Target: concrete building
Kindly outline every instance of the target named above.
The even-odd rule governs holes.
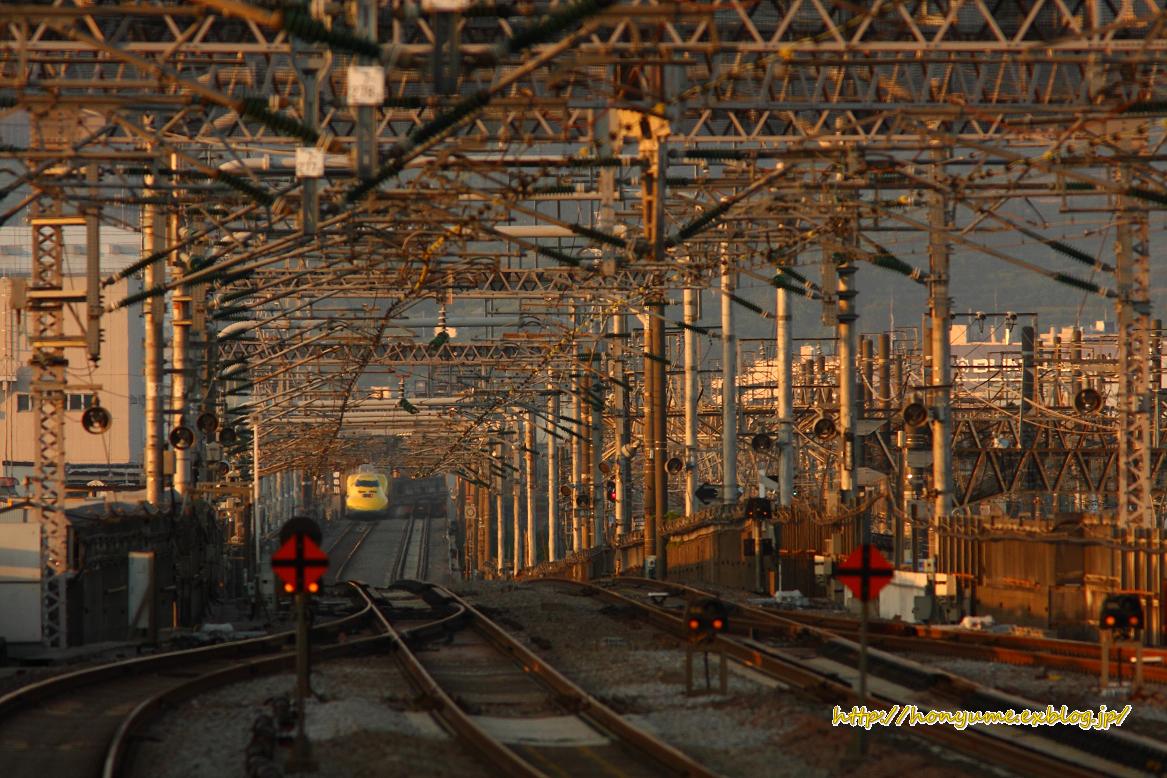
[[[70,491],[84,490],[90,484],[98,492],[103,484],[116,488],[136,488],[142,483],[142,456],[144,441],[143,321],[140,303],[103,316],[102,358],[98,364],[90,364],[81,350],[68,350],[68,384],[67,396],[66,447],[66,473]],[[36,457],[36,417],[32,403],[28,318],[11,308],[12,292],[28,278],[31,261],[31,231],[26,227],[0,228],[0,469],[0,476],[15,478],[17,484],[32,473]],[[103,273],[110,273],[132,262],[140,253],[141,240],[139,234],[123,230],[102,230]],[[67,289],[84,289],[84,253],[84,228],[66,228],[65,233]],[[112,427],[102,435],[90,435],[81,427],[81,414],[96,400],[112,413]],[[118,300],[141,289],[141,281],[134,277],[104,289],[105,301]],[[66,335],[81,334],[77,318],[66,313]]]

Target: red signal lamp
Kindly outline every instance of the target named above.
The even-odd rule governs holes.
[[[312,582],[308,584],[307,588],[310,593],[317,593],[319,590],[319,584],[316,582]]]
[[[728,617],[725,604],[715,599],[709,598],[703,598],[688,603],[686,607],[686,622],[689,628],[689,640],[692,645],[708,645],[713,643],[719,633],[723,632],[728,624]]]
[[[294,592],[294,585],[291,583],[285,583],[283,587],[285,592],[290,593]]]
[[[1113,594],[1106,597],[1103,603],[1099,624],[1100,629],[1121,632],[1125,637],[1133,639],[1144,627],[1144,612],[1139,596],[1131,594]]]

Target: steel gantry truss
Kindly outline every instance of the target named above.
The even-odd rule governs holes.
[[[238,433],[262,434],[262,466],[254,461],[255,437],[225,446],[226,471],[257,478],[295,467],[320,478],[361,461],[371,442],[395,434],[418,471],[449,468],[488,484],[496,436],[519,417],[557,439],[577,510],[593,511],[601,491],[600,463],[617,467],[620,527],[647,488],[655,521],[669,504],[661,456],[679,445],[685,462],[732,480],[735,466],[712,454],[693,426],[715,421],[692,411],[678,431],[688,381],[674,384],[667,373],[684,362],[666,329],[718,329],[670,306],[675,289],[718,287],[728,323],[773,312],[742,297],[742,284],[774,285],[785,296],[778,318],[808,316],[794,295],[819,300],[851,352],[855,337],[853,267],[868,262],[931,289],[930,374],[918,380],[933,412],[932,514],[937,521],[971,494],[954,441],[964,436],[946,372],[949,315],[948,255],[972,256],[1114,299],[1120,324],[1119,513],[1125,525],[1157,525],[1150,464],[1157,407],[1152,389],[1148,211],[1167,201],[1161,156],[1167,16],[1157,0],[880,0],[864,4],[810,0],[621,3],[601,0],[420,9],[414,3],[376,0],[285,6],[224,0],[130,3],[64,1],[0,6],[0,119],[18,128],[63,115],[82,129],[60,144],[4,145],[0,185],[17,197],[5,220],[40,196],[44,215],[101,207],[102,222],[151,231],[141,259],[120,276],[169,265],[141,295],[103,301],[112,310],[178,294],[178,329],[197,346],[181,353],[184,380],[176,385],[171,416],[213,407]],[[833,398],[778,407],[785,501],[793,480],[835,472],[840,458],[807,433]],[[41,497],[53,498],[64,379],[43,352]],[[860,472],[870,441],[851,390],[856,352],[825,385],[845,386],[846,479]],[[1074,219],[1075,211],[1094,213],[1094,229],[1115,234],[1114,251],[1097,252]],[[47,290],[52,231],[41,221],[34,270]],[[1092,277],[1033,259],[1032,246],[1090,266]],[[206,317],[186,318],[190,291],[206,289]],[[462,398],[438,415],[417,401],[428,395]],[[1057,197],[1061,210],[1030,219],[1035,197]],[[386,390],[396,406],[392,415],[369,412]],[[584,543],[601,543],[603,529],[585,522]],[[555,420],[548,418],[547,386],[560,393]],[[652,467],[634,479],[633,456],[651,458]]]

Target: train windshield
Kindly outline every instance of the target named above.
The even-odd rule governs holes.
[[[360,479],[355,482],[356,486],[361,487],[376,488],[380,486],[379,482],[375,480],[365,479]]]

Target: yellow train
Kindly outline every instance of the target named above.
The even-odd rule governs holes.
[[[348,476],[346,487],[346,510],[349,517],[358,520],[371,520],[387,518],[389,505],[388,494],[389,480],[386,475],[370,472],[359,472]]]

